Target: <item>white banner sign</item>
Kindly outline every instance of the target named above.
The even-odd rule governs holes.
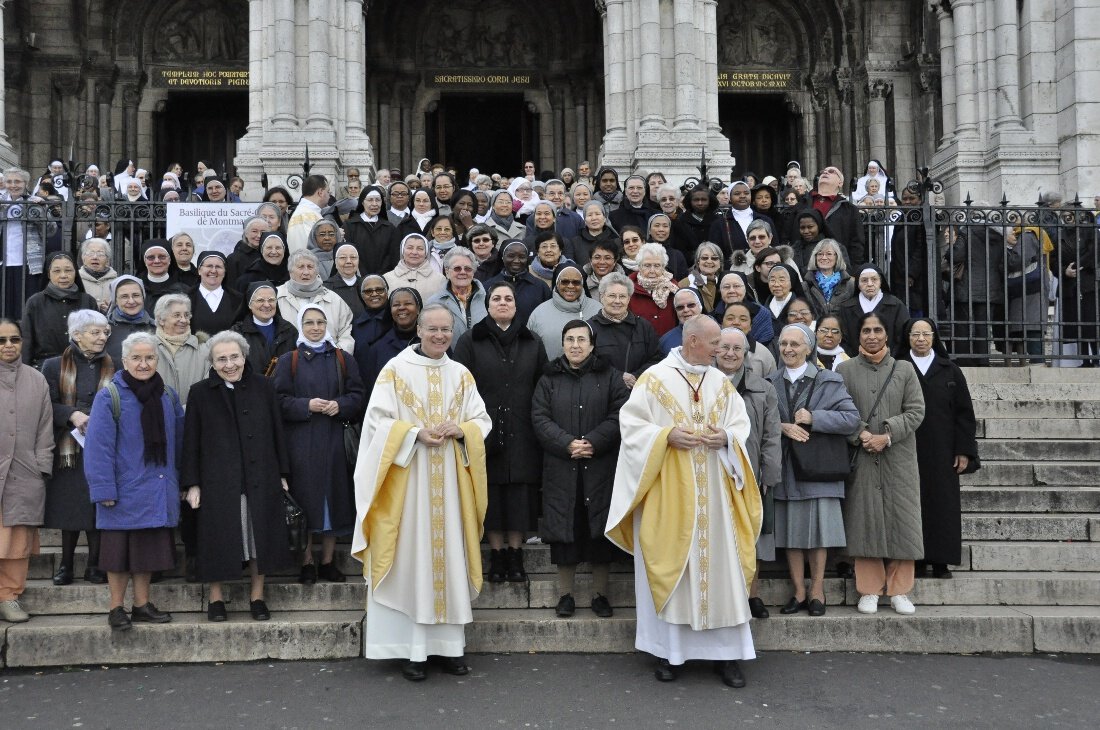
[[[180,232],[184,232],[190,235],[194,242],[196,255],[201,251],[214,249],[228,256],[242,237],[244,221],[256,214],[257,203],[168,203],[167,208],[166,229],[169,238]]]

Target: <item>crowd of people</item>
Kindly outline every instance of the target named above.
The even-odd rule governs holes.
[[[898,614],[915,613],[909,594],[918,575],[946,578],[961,558],[959,475],[978,468],[975,418],[964,374],[947,353],[936,322],[922,315],[912,271],[878,268],[839,169],[826,165],[811,184],[794,163],[782,178],[741,179],[716,192],[704,183],[681,191],[658,172],[626,177],[585,164],[542,182],[533,172],[500,181],[471,169],[468,181],[426,163],[418,174],[334,187],[323,175],[306,177],[295,205],[286,189],[269,189],[231,254],[198,251],[188,235],[141,240],[132,272],[113,269],[115,243],[91,230],[75,252],[33,253],[27,239],[23,264],[41,272],[40,289],[20,304],[21,318],[0,319],[0,406],[21,417],[0,435],[0,615],[11,622],[28,619],[18,602],[41,526],[61,530],[63,548],[53,583],[71,584],[80,532],[89,544],[85,582],[109,584],[111,628],[172,619],[149,601],[149,584],[176,567],[175,530],[184,544],[184,578],[209,584],[208,620],[227,620],[222,583],[250,575],[250,616],[265,621],[264,576],[294,569],[301,584],[346,580],[335,554],[338,539],[349,536],[368,580],[367,658],[404,659],[403,676],[423,680],[428,656],[442,656],[445,672],[465,674],[463,629],[482,584],[526,581],[524,547],[532,535],[549,544],[560,592],[554,614],[565,619],[578,610],[577,567],[592,565],[591,595],[581,597],[598,617],[613,616],[608,585],[613,562],[635,559],[639,648],[658,657],[657,678],[669,682],[687,659],[714,659],[725,684],[744,686],[738,660],[754,658],[749,622],[770,617],[757,589],[757,562],[785,558],[792,588],[781,613],[826,614],[825,576],[831,550],[838,574],[855,578],[860,613],[875,613],[883,595]],[[890,206],[893,185],[877,162],[857,181],[857,204]],[[1004,237],[1010,261],[1031,261],[1027,230]],[[305,514],[306,533],[293,549],[288,504]],[[213,174],[199,194],[215,200],[221,182]],[[7,171],[9,200],[18,200],[20,175]],[[142,185],[116,175],[116,194]],[[354,210],[333,204],[356,190]],[[904,299],[889,293],[901,276]],[[490,559],[480,565],[483,532]]]

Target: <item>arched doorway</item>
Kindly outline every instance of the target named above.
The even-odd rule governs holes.
[[[224,175],[233,175],[232,163],[236,152],[237,140],[245,133],[248,120],[247,96],[238,93],[188,92],[169,93],[161,110],[155,112],[156,170],[162,172],[178,161],[189,174],[199,159],[213,163],[213,169]]]
[[[474,166],[487,171],[516,175],[525,159],[535,159],[537,169],[557,169],[595,156],[603,135],[603,48],[601,20],[591,0],[559,0],[549,9],[539,1],[461,0],[410,3],[399,0],[377,0],[371,4],[366,23],[367,121],[378,165],[409,171],[425,156],[462,170]]]
[[[815,169],[825,158],[842,165],[855,157],[849,43],[844,21],[835,0],[718,0],[717,15],[719,124],[731,143],[731,151],[737,162],[732,172],[735,178],[751,170],[759,176],[782,175],[789,160],[799,160],[804,170]]]

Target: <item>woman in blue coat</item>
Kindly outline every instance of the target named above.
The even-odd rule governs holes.
[[[342,582],[346,579],[333,562],[337,535],[350,533],[355,519],[354,488],[344,446],[344,429],[346,423],[359,424],[365,405],[363,385],[355,358],[337,347],[329,329],[325,311],[308,305],[298,313],[298,349],[280,356],[274,375],[274,384],[284,423],[291,464],[290,492],[306,513],[310,533],[299,579],[303,584],[314,584],[318,577],[331,582]],[[322,560],[319,568],[313,564],[312,540],[315,533],[322,535]]]
[[[134,622],[168,623],[172,615],[157,609],[148,599],[151,573],[173,569],[175,561],[173,530],[179,519],[180,498],[177,466],[182,445],[184,412],[176,393],[166,386],[157,371],[157,340],[154,334],[138,332],[130,335],[122,344],[122,371],[114,374],[110,384],[95,395],[86,432],[83,463],[91,501],[96,504],[96,526],[101,532],[99,568],[107,572],[110,595],[109,625],[115,630],[129,630]],[[134,588],[134,604],[129,616],[122,605],[131,576]]]

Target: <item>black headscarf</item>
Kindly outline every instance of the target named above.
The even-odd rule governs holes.
[[[932,352],[938,357],[949,360],[950,358],[945,346],[942,341],[939,333],[937,324],[930,318],[914,318],[907,321],[903,326],[902,336],[899,341],[898,348],[899,352],[893,353],[897,359],[912,362],[910,353],[909,340],[911,330],[914,325],[919,322],[927,323],[931,327],[933,335],[932,342]]]
[[[159,373],[155,372],[149,380],[139,380],[124,370],[121,377],[137,398],[142,407],[140,419],[144,443],[144,458],[146,462],[161,465],[167,465],[167,440],[164,415],[161,397],[164,392],[164,383]]]

